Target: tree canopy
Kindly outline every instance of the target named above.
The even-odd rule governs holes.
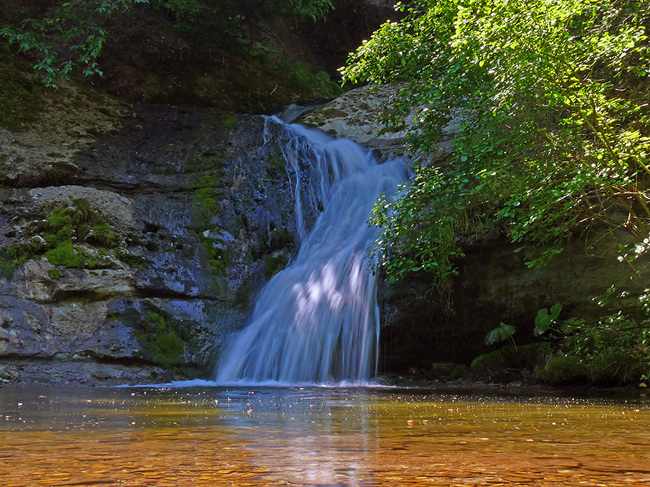
[[[480,235],[483,229],[500,230],[513,242],[529,267],[542,266],[563,250],[568,240],[579,236],[586,241],[585,249],[595,255],[607,240],[646,290],[628,307],[612,287],[598,301],[606,314],[596,323],[584,324],[584,320],[561,320],[556,312],[539,332],[563,337],[566,350],[610,370],[628,370],[635,356],[641,369],[649,379],[650,322],[649,293],[639,268],[640,258],[650,250],[650,191],[650,50],[650,3],[637,0],[414,0],[402,8],[408,14],[403,21],[386,23],[352,55],[342,71],[345,80],[375,84],[403,83],[398,98],[383,114],[386,124],[399,126],[413,109],[417,112],[410,136],[411,153],[419,163],[412,182],[402,188],[396,200],[385,196],[377,203],[372,221],[383,229],[378,248],[389,247],[381,265],[393,280],[412,272],[429,272],[440,291],[457,270],[465,238]],[[445,126],[457,124],[453,152],[443,161],[430,161]],[[487,339],[509,339],[515,329],[502,323]]]
[[[638,251],[647,246],[648,193],[650,134],[648,96],[649,92],[650,56],[646,31],[650,23],[650,6],[642,0],[532,0],[515,3],[507,0],[420,0],[410,3],[405,21],[386,23],[352,55],[343,72],[345,80],[375,83],[406,82],[395,105],[384,114],[388,123],[400,124],[412,108],[419,110],[410,140],[414,154],[424,157],[434,149],[443,129],[454,118],[460,124],[449,166],[445,170],[422,163],[413,183],[394,204],[380,203],[375,216],[396,251],[397,258],[387,264],[390,272],[441,267],[453,271],[434,249],[445,245],[444,255],[451,253],[457,239],[468,219],[501,221],[511,238],[526,252],[528,265],[540,265],[562,250],[563,243],[572,233],[598,229],[598,238],[625,230],[621,245]]]

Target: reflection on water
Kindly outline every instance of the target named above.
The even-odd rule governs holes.
[[[351,486],[408,485],[565,485],[650,486],[650,402],[643,400],[609,402],[567,398],[511,398],[475,395],[449,395],[393,389],[247,388],[186,387],[178,388],[54,389],[0,389],[0,483],[5,486],[80,485],[142,486],[285,485]]]

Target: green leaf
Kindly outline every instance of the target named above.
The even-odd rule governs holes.
[[[516,332],[516,327],[501,322],[499,326],[489,331],[485,338],[485,344],[490,345],[510,339]]]
[[[551,327],[553,320],[545,307],[541,309],[539,309],[537,315],[535,319],[535,324],[534,333],[536,336],[541,335],[547,331]]]
[[[550,316],[551,320],[555,320],[558,318],[560,313],[562,309],[562,307],[560,303],[555,303],[550,309]]]

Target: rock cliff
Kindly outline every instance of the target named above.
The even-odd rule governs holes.
[[[96,92],[92,101],[73,86],[65,86],[59,101],[43,111],[39,119],[21,132],[2,131],[0,154],[0,265],[0,381],[27,383],[138,383],[210,375],[220,346],[229,333],[243,324],[252,297],[263,283],[285,265],[297,246],[293,188],[297,175],[285,167],[282,155],[283,134],[279,126],[260,116],[227,116],[215,110],[156,106],[128,106]],[[313,220],[317,210],[304,201],[305,215]],[[72,113],[74,124],[65,117],[64,113]]]
[[[128,105],[83,86],[65,85],[34,121],[19,131],[0,131],[0,382],[114,384],[156,382],[177,378],[209,377],[220,349],[230,334],[244,324],[251,302],[261,286],[289,261],[300,242],[294,211],[296,178],[309,179],[307,158],[298,165],[300,175],[284,163],[286,140],[280,126],[261,116],[233,116],[216,110],[149,105]],[[426,368],[437,362],[466,363],[487,349],[482,341],[487,331],[504,321],[530,330],[537,310],[560,301],[567,316],[588,317],[594,313],[593,299],[611,281],[634,294],[641,291],[628,268],[618,263],[613,249],[589,249],[578,239],[548,267],[530,271],[503,235],[498,233],[465,242],[465,256],[449,289],[453,312],[447,311],[426,276],[415,276],[382,288],[382,371],[403,372],[414,366]],[[303,117],[304,122],[339,136],[349,136],[383,154],[403,152],[404,133],[381,134],[375,121],[382,99],[362,88]],[[308,223],[319,213],[318,201],[301,201]],[[441,142],[441,154],[450,148],[448,141]]]

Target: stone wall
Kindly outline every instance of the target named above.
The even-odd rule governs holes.
[[[136,106],[125,113],[120,104],[110,113],[107,129],[57,155],[48,149],[47,111],[40,122],[21,133],[3,132],[2,151],[6,163],[0,173],[0,265],[0,381],[64,383],[137,383],[166,380],[176,377],[210,377],[219,348],[231,332],[243,325],[250,301],[262,284],[286,264],[296,247],[296,229],[292,183],[280,151],[282,135],[278,126],[268,126],[264,117],[226,115],[206,109]],[[29,139],[31,151],[16,148]],[[50,165],[47,152],[59,162]],[[55,142],[69,148],[63,137]],[[65,111],[67,100],[55,109]],[[85,129],[82,118],[76,122]]]

